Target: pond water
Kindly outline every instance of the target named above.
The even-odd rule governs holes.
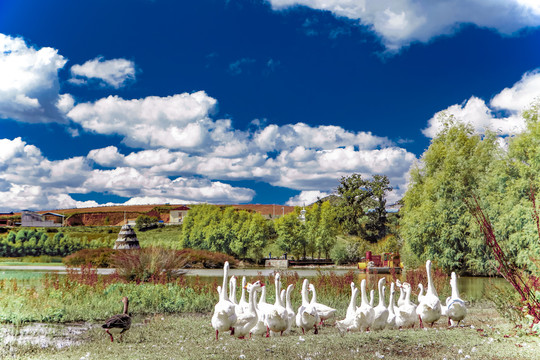
[[[353,268],[319,268],[290,268],[286,270],[263,268],[243,268],[241,269],[231,269],[228,275],[234,275],[239,278],[245,276],[248,278],[260,275],[264,276],[268,276],[277,271],[297,272],[300,278],[309,278],[314,277],[321,272],[325,274],[332,272],[338,275],[342,275],[352,270],[355,272],[355,281],[358,285],[362,279],[366,279],[369,275],[360,272]],[[496,277],[469,277],[465,276],[458,278],[458,284],[460,295],[463,299],[471,301],[481,299],[485,291],[494,286],[507,286],[507,282],[504,279]],[[5,279],[5,280],[16,279],[20,280],[27,279],[38,279],[46,274],[56,273],[59,274],[66,274],[65,268],[61,266],[42,267],[36,266],[0,266],[0,280]],[[221,281],[223,273],[223,269],[189,269],[186,276],[198,276],[209,281]],[[113,273],[115,269],[98,269],[98,273],[104,275]],[[388,281],[392,280],[391,275],[385,275]],[[396,277],[401,280],[403,275],[399,274]],[[412,291],[416,292],[417,288]],[[374,275],[378,277],[382,275]]]

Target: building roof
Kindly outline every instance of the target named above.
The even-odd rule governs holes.
[[[180,205],[182,206],[174,207],[176,208],[171,208],[171,211],[183,211],[190,210],[190,208],[186,206]]]
[[[42,213],[41,216],[47,215],[51,215],[59,217],[64,217],[66,216],[61,214],[50,212],[45,212],[47,213]]]

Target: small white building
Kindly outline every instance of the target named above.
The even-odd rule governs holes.
[[[183,218],[188,215],[187,214],[190,209],[188,207],[184,206],[180,206],[170,210],[169,224],[172,225],[179,225],[183,223]]]
[[[64,215],[49,212],[42,214],[37,213],[29,210],[23,210],[21,217],[21,227],[59,227],[63,226]]]

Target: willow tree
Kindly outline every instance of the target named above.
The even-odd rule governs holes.
[[[401,210],[400,233],[405,242],[405,253],[408,261],[432,259],[437,261],[439,266],[447,271],[476,272],[473,262],[486,260],[490,257],[486,252],[478,250],[482,245],[477,241],[480,237],[479,231],[473,222],[466,204],[467,199],[480,190],[500,155],[496,137],[491,132],[483,136],[475,134],[472,127],[456,121],[451,117],[445,117],[442,129],[432,141],[418,163],[411,168],[409,187],[403,199],[404,206]]]
[[[486,179],[486,189],[478,200],[489,216],[495,230],[495,235],[511,261],[520,268],[538,269],[540,256],[540,242],[538,236],[540,224],[536,220],[536,216],[532,200],[538,205],[540,186],[540,120],[538,114],[540,107],[540,103],[536,102],[522,114],[526,127],[522,132],[508,139],[508,150],[505,157],[498,163],[494,173]]]
[[[277,219],[274,224],[277,235],[277,244],[281,251],[291,254],[291,253],[297,258],[305,258],[306,256],[307,247],[305,228],[304,224],[300,220],[297,212],[292,212]]]

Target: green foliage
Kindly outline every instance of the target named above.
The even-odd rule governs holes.
[[[530,198],[531,193],[540,190],[540,123],[538,118],[539,102],[523,113],[527,128],[521,133],[507,139],[508,148],[497,145],[499,141],[494,134],[488,133],[484,136],[476,135],[471,127],[454,121],[451,117],[446,117],[444,126],[423,155],[421,160],[410,172],[411,180],[403,201],[404,205],[400,213],[400,233],[405,240],[403,256],[407,264],[422,262],[429,258],[436,259],[444,270],[486,275],[495,273],[497,267],[478,227],[471,217],[467,204],[475,196],[491,221],[497,239],[510,262],[519,267],[534,272],[539,270],[534,260],[540,258],[540,243]]]
[[[205,204],[193,206],[184,220],[183,224],[181,244],[183,248],[201,249],[230,254],[240,258],[250,257],[257,259],[262,258],[262,251],[266,244],[271,233],[272,223],[263,218],[261,214],[244,211],[238,211],[231,207],[221,207]]]
[[[362,225],[362,221],[369,207],[368,203],[371,197],[371,194],[369,190],[369,181],[365,179],[364,180],[360,174],[354,174],[348,177],[342,177],[338,186],[337,191],[340,196],[339,217],[340,223],[344,232],[350,235],[361,235],[363,231]]]
[[[276,241],[281,251],[289,254],[293,254],[297,259],[306,257],[307,245],[305,228],[298,216],[298,213],[293,212],[279,218],[275,222],[275,229],[278,236]]]
[[[365,255],[367,250],[378,253],[373,249],[374,245],[358,237],[338,237],[337,242],[331,251],[331,256],[334,261],[337,265],[345,264],[349,264],[358,262]]]
[[[178,251],[153,247],[141,249],[116,251],[112,256],[113,265],[118,275],[126,281],[146,282],[153,281],[163,281],[168,282],[181,276],[184,272],[180,270],[184,268],[187,262],[186,258],[180,255]]]
[[[386,198],[385,196],[388,191],[392,191],[388,177],[381,175],[373,175],[372,179],[369,183],[369,187],[374,205],[373,209],[367,213],[367,220],[365,224],[365,239],[371,242],[376,242],[386,236],[388,231],[388,221],[386,209]]]
[[[388,230],[386,206],[386,193],[393,190],[389,185],[389,178],[385,175],[373,175],[371,180],[365,179],[359,174],[354,174],[348,177],[342,177],[337,190],[341,200],[338,206],[338,212],[337,217],[341,226],[343,231],[347,234],[357,236],[361,236],[371,242],[376,242],[387,234]]]
[[[56,232],[53,237],[48,236],[45,232],[39,230],[28,228],[23,228],[16,232],[12,231],[5,237],[0,239],[0,256],[11,257],[34,256],[44,255],[57,256],[65,256],[83,248],[90,247],[94,244],[87,242],[80,242],[65,236],[63,232]]]
[[[139,231],[144,231],[152,229],[157,227],[159,219],[157,217],[153,216],[143,215],[139,215],[136,219],[136,229]]]
[[[489,257],[488,253],[476,252],[471,256],[474,240],[479,234],[473,223],[465,201],[478,192],[486,174],[490,172],[493,164],[498,158],[496,139],[491,133],[483,138],[474,134],[471,127],[448,118],[443,128],[423,155],[420,163],[413,167],[410,172],[411,180],[403,201],[404,205],[401,211],[400,231],[410,250],[406,255],[417,257],[421,262],[430,259],[437,259],[438,263],[445,271],[468,272],[486,272],[486,268],[480,269],[472,263],[478,261],[488,264]],[[406,259],[412,262],[416,259]]]
[[[316,203],[307,210],[305,224],[308,247],[317,252],[320,259],[322,253],[328,259],[330,251],[335,244],[338,231],[338,227],[336,209],[327,201],[320,204]]]
[[[111,262],[111,257],[116,251],[110,248],[99,248],[95,249],[83,249],[76,252],[64,258],[62,262],[68,266],[78,266],[90,264],[95,267],[102,268],[106,268],[110,266]]]

